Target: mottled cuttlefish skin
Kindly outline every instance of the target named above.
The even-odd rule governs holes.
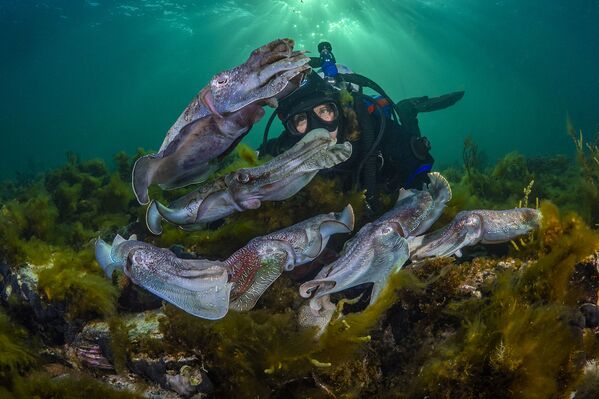
[[[427,257],[438,257],[455,255],[460,256],[463,247],[479,243],[488,244],[507,242],[538,228],[542,217],[539,210],[530,208],[517,208],[506,210],[476,210],[459,212],[449,224],[434,232],[418,237],[409,240],[411,259],[415,261],[421,260]]]
[[[151,202],[146,214],[146,223],[152,234],[160,234],[162,230],[161,221],[163,219],[186,230],[195,230],[203,227],[208,223],[238,212],[259,208],[263,201],[280,201],[290,198],[308,184],[320,170],[332,167],[350,158],[352,148],[349,142],[337,144],[336,139],[326,129],[315,129],[304,136],[299,142],[282,154],[263,164],[252,168],[244,168],[203,184],[196,190],[173,202],[167,207],[156,201]]]
[[[320,312],[322,297],[365,283],[374,283],[371,299],[371,304],[375,301],[384,287],[390,274],[400,269],[409,257],[407,238],[420,231],[425,230],[436,221],[441,214],[446,204],[451,198],[451,190],[445,178],[437,173],[429,173],[430,183],[423,186],[423,190],[401,190],[395,206],[375,221],[366,225],[348,242],[337,260],[321,270],[314,280],[304,283],[300,288],[300,295],[307,298],[314,294],[309,306],[316,312]]]
[[[374,302],[384,287],[390,274],[400,269],[408,259],[409,255],[407,241],[396,228],[396,224],[387,222],[369,223],[363,226],[360,230],[345,246],[338,259],[321,270],[314,280],[303,283],[300,287],[300,295],[305,298],[312,296],[310,307],[315,311],[321,311],[321,297],[366,283],[374,283],[370,303]]]
[[[140,204],[149,204],[148,187],[155,183],[166,189],[176,188],[203,181],[213,172],[216,166],[214,160],[223,154],[246,133],[264,115],[263,104],[276,105],[277,98],[281,98],[297,87],[301,78],[310,68],[307,64],[310,60],[303,52],[293,51],[294,42],[290,39],[279,39],[255,50],[244,64],[215,75],[207,86],[202,89],[169,130],[158,153],[146,155],[138,159],[134,165],[132,173],[132,185],[135,196]]]
[[[408,190],[401,189],[395,206],[377,219],[377,223],[384,221],[397,224],[402,236],[407,237],[418,235],[428,230],[433,223],[440,217],[447,203],[452,197],[451,189],[449,184],[443,176],[437,172],[428,173],[429,180],[429,184],[423,184],[423,190],[410,189]]]
[[[193,315],[207,319],[220,319],[228,312],[230,293],[233,284],[228,282],[228,271],[222,262],[199,259],[190,260],[177,258],[173,252],[167,249],[159,248],[147,243],[134,240],[125,240],[117,235],[111,246],[99,238],[96,242],[96,259],[109,277],[115,269],[121,269],[133,282],[172,304]]]
[[[230,308],[237,311],[245,311],[253,308],[257,301],[267,288],[285,271],[289,271],[298,266],[314,260],[324,249],[331,235],[341,233],[348,233],[353,230],[354,222],[353,208],[349,205],[341,212],[337,213],[333,212],[316,216],[286,228],[264,236],[253,239],[245,246],[236,252],[223,262],[229,267],[230,280],[233,284]]]

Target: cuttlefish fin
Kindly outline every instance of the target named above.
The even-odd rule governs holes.
[[[154,154],[150,154],[138,158],[135,163],[132,170],[132,186],[135,197],[140,204],[145,205],[149,203],[148,188],[153,182],[154,175],[159,168],[164,158],[159,158]]]
[[[153,235],[159,235],[163,232],[161,222],[163,218],[157,208],[157,201],[152,200],[149,205],[146,211],[146,225],[148,229]]]
[[[111,255],[112,250],[112,246],[107,243],[102,239],[98,238],[95,243],[95,256],[98,263],[108,278],[112,278],[111,277],[114,271],[119,265],[114,262]]]
[[[186,312],[198,317],[213,320],[219,319],[225,316],[229,307],[229,297],[232,286],[231,282],[196,291],[186,289],[173,284],[164,283],[161,279],[150,278],[151,282],[149,281],[142,285],[146,289],[161,298],[178,307]]]

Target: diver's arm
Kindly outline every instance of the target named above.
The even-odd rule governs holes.
[[[268,140],[265,145],[261,145],[258,149],[259,157],[270,156],[276,156],[284,152],[288,149],[292,147],[295,143],[299,141],[301,137],[294,137],[290,135],[287,131],[283,131],[278,137],[274,138]]]

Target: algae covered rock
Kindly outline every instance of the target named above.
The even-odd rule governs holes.
[[[48,302],[38,290],[38,267],[23,263],[20,267],[12,267],[5,263],[0,263],[0,274],[2,278],[0,285],[0,299],[5,307],[19,318],[22,323],[38,332],[48,343],[63,343],[66,337],[72,337],[81,325],[78,321],[67,320],[65,303]]]

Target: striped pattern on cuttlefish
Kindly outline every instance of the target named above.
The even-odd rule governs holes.
[[[332,234],[352,232],[354,221],[353,209],[349,205],[341,212],[318,215],[292,226],[264,236],[256,238],[222,262],[199,259],[190,260],[177,258],[172,251],[138,241],[133,237],[128,241],[117,235],[111,246],[99,238],[96,242],[96,259],[107,275],[111,276],[115,269],[120,269],[136,284],[189,313],[207,319],[218,319],[224,317],[230,308],[239,311],[250,310],[262,294],[284,271],[313,260],[322,252]]]
[[[281,201],[291,197],[308,184],[321,169],[330,168],[350,158],[352,148],[349,142],[337,144],[336,138],[324,129],[315,129],[307,134],[297,143],[282,154],[259,166],[252,168],[243,168],[201,185],[197,189],[174,201],[167,207],[156,201],[151,202],[146,214],[146,223],[152,234],[160,234],[162,230],[161,223],[162,219],[179,226],[185,230],[193,230],[205,227],[206,223],[217,220],[237,212],[259,208],[263,201]]]
[[[134,193],[139,203],[149,204],[148,187],[155,183],[166,189],[181,187],[206,180],[216,167],[215,160],[226,152],[248,132],[251,126],[261,119],[264,114],[263,105],[277,106],[277,98],[282,98],[297,87],[303,75],[310,70],[308,63],[310,59],[300,51],[293,51],[294,41],[290,39],[278,39],[255,50],[244,64],[215,75],[207,86],[202,89],[169,130],[158,153],[146,155],[138,159],[134,165],[132,173],[132,185]]]

